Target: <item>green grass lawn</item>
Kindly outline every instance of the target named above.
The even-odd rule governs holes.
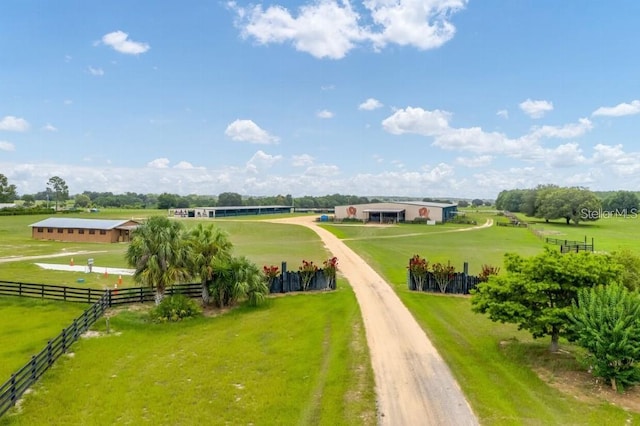
[[[119,277],[115,275],[89,274],[82,272],[71,272],[47,270],[38,267],[34,263],[70,264],[72,257],[75,265],[86,265],[89,258],[94,259],[94,265],[118,268],[128,268],[124,257],[127,247],[126,243],[103,244],[91,243],[73,243],[54,241],[38,241],[31,238],[30,224],[46,218],[46,216],[10,216],[0,218],[0,235],[6,234],[7,238],[0,243],[0,258],[12,256],[27,256],[77,252],[84,251],[88,253],[40,259],[4,263],[0,263],[0,280],[97,288],[113,288]],[[320,265],[328,256],[315,233],[304,227],[269,223],[264,220],[271,218],[270,214],[256,222],[232,220],[231,219],[209,220],[183,219],[184,226],[189,229],[201,222],[211,223],[227,232],[234,247],[235,254],[246,256],[260,267],[264,265],[280,265],[285,260],[290,270],[297,270],[303,260],[311,260]],[[140,218],[167,213],[164,211],[133,210],[135,211],[107,210],[99,213],[84,213],[79,216],[91,218]],[[131,276],[123,275],[121,287],[137,286]],[[83,279],[83,283],[79,284],[77,279]]]
[[[496,227],[464,232],[445,233],[447,226],[429,227],[433,229],[414,236],[410,230],[419,225],[405,225],[387,229],[373,227],[324,225],[327,229],[342,237],[348,245],[362,256],[390,282],[448,363],[475,411],[483,424],[501,425],[516,424],[602,424],[603,419],[607,419],[607,424],[630,424],[640,421],[640,413],[630,414],[620,408],[604,402],[581,402],[572,395],[560,392],[538,377],[533,368],[543,358],[547,357],[548,340],[534,341],[528,333],[519,332],[516,326],[493,323],[484,316],[470,312],[470,297],[445,296],[412,292],[406,288],[406,265],[410,257],[417,253],[433,262],[450,260],[459,269],[466,260],[470,265],[470,272],[475,274],[475,268],[484,263],[502,266],[503,253],[511,251],[527,256],[538,253],[545,244],[526,228]],[[573,357],[569,363],[565,357],[551,358],[546,361],[546,367],[553,369],[580,369]],[[601,239],[615,239],[615,234],[601,233]],[[565,348],[572,351],[577,349],[564,342]]]
[[[460,271],[466,261],[469,265],[469,273],[474,274],[479,273],[483,264],[502,266],[505,252],[516,252],[526,255],[537,254],[545,244],[526,228],[515,228],[494,226],[478,230],[460,231],[462,229],[469,229],[470,225],[441,225],[437,226],[415,225],[397,225],[386,228],[357,225],[344,226],[331,224],[322,226],[340,237],[366,260],[393,283],[404,283],[406,279],[406,267],[410,258],[416,253],[432,262],[450,262]],[[484,223],[483,219],[478,223]]]
[[[542,220],[536,219],[526,218],[526,220],[535,223],[534,228],[551,238],[565,239],[569,240],[584,241],[586,236],[589,245],[594,238],[595,251],[613,251],[626,248],[636,252],[640,252],[640,217],[633,217],[629,216],[625,218],[621,217],[603,218],[594,222],[582,222],[578,225],[573,224],[567,225],[562,221],[556,221],[547,223]]]
[[[272,298],[269,306],[254,310],[242,308],[217,317],[161,326],[144,324],[140,312],[124,312],[111,319],[112,328],[121,333],[82,341],[73,347],[76,356],[62,359],[27,398],[22,415],[2,417],[0,424],[66,423],[180,423],[189,418],[188,423],[239,424],[375,424],[373,383],[359,311],[351,290],[342,283],[338,292]],[[546,354],[547,340],[535,341],[514,326],[494,323],[470,310],[469,298],[422,294],[406,290],[406,268],[409,258],[416,253],[433,262],[450,262],[459,270],[468,261],[471,274],[478,273],[482,264],[502,265],[504,252],[516,252],[526,256],[538,253],[545,243],[526,228],[497,227],[459,232],[470,225],[401,225],[380,227],[342,224],[322,225],[341,238],[383,275],[392,285],[445,358],[483,424],[639,424],[640,418],[606,402],[583,401],[555,389],[533,372],[542,360],[551,371],[581,368],[571,359],[550,357]],[[316,235],[303,227],[224,219],[213,222],[228,232],[238,254],[246,255],[260,266],[288,261],[289,270],[296,270],[303,258],[319,263],[328,256]],[[635,220],[616,218],[583,225],[539,224],[559,238],[582,240],[586,236],[595,238],[596,250],[613,250],[624,246],[639,251],[640,230]],[[24,273],[37,279],[37,272],[26,264],[1,264],[0,276]],[[470,210],[467,215],[482,224],[487,218],[498,219],[494,212]],[[116,263],[120,248],[109,249],[106,259]],[[62,250],[64,243],[50,243],[50,250]],[[26,244],[33,244],[28,233],[22,240]],[[564,342],[563,347],[571,353],[576,349]],[[187,226],[195,226],[196,220],[184,220]],[[0,236],[6,220],[0,217]]]
[[[548,352],[549,339],[533,340],[528,333],[518,331],[515,325],[493,323],[485,317],[471,312],[469,298],[419,293],[397,288],[400,297],[416,318],[450,367],[482,424],[493,425],[513,425],[517,424],[542,425],[620,425],[640,423],[640,413],[632,414],[614,405],[602,402],[583,402],[569,394],[559,391],[543,380],[534,372],[532,362],[537,366],[540,362],[539,358],[548,356],[545,367],[552,370],[580,369],[579,364],[563,355],[551,356]],[[565,343],[564,349],[573,349]]]
[[[84,304],[59,302],[28,298],[1,296],[0,301],[0,354],[0,382],[4,383],[15,372],[29,361],[32,356],[40,352],[45,346],[47,341],[55,337],[89,306]]]
[[[349,286],[341,282],[337,291],[272,298],[265,307],[257,309],[240,308],[216,317],[203,317],[174,324],[147,324],[139,311],[124,311],[110,319],[111,334],[96,338],[82,339],[72,347],[74,357],[62,357],[34,388],[34,393],[26,396],[20,414],[8,413],[0,420],[0,424],[22,425],[45,424],[245,424],[268,425],[301,424],[337,425],[376,424],[374,385],[362,321],[355,297]],[[96,328],[105,331],[104,318]]]

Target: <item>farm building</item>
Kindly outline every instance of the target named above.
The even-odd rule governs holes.
[[[130,241],[131,232],[140,224],[132,220],[114,220],[65,218],[49,218],[44,220],[30,225],[32,229],[32,235],[33,239],[66,241],[69,242],[96,242],[105,243],[126,242]]]
[[[169,216],[172,217],[199,218],[213,218],[228,217],[248,215],[259,215],[272,214],[291,213],[293,207],[287,206],[281,206],[273,205],[271,206],[238,206],[208,207],[184,208],[169,209]]]
[[[399,202],[375,203],[352,205],[335,206],[335,220],[356,219],[364,222],[385,223],[410,222],[417,220],[429,221],[429,223],[442,223],[450,220],[458,214],[456,204],[410,201],[403,201]]]

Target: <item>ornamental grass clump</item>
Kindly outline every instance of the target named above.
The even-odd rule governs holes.
[[[151,317],[154,322],[177,322],[187,318],[193,317],[199,315],[201,311],[197,303],[193,300],[181,294],[177,294],[169,297],[165,297],[151,312]]]
[[[425,259],[416,254],[410,259],[408,268],[413,279],[416,285],[416,290],[423,291],[426,283],[429,269],[429,262]]]

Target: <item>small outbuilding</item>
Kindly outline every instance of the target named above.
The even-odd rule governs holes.
[[[32,229],[32,236],[34,239],[47,240],[53,240],[71,242],[90,242],[107,243],[126,242],[130,241],[132,231],[139,226],[139,222],[132,220],[83,219],[75,218],[49,218],[44,220],[30,225]]]
[[[365,222],[382,223],[390,223],[423,221],[429,223],[443,223],[449,221],[457,215],[457,204],[411,201],[403,201],[399,202],[375,203],[352,205],[335,206],[335,220],[354,219]]]

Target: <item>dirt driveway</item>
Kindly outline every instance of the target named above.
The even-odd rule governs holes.
[[[339,259],[339,269],[354,289],[362,314],[375,377],[379,425],[477,425],[478,421],[447,366],[416,321],[391,288],[364,260],[331,233],[315,224],[315,217],[296,217],[274,220],[274,222],[302,225],[310,228],[318,234],[330,252]]]

